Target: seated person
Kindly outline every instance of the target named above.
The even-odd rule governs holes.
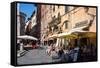
[[[49,56],[51,55],[51,51],[55,50],[54,49],[53,44],[49,45],[48,46],[48,47],[46,51]]]
[[[64,54],[63,48],[61,47],[59,47],[59,49],[58,53],[59,57],[63,56],[61,55]]]

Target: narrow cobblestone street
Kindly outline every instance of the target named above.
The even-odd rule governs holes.
[[[18,63],[19,65],[22,64],[33,64],[46,63],[50,63],[55,62],[60,60],[58,59],[53,59],[48,55],[46,53],[46,46],[43,46],[37,49],[33,49],[28,51],[28,53],[27,53],[23,56],[18,58],[17,61],[18,59]]]

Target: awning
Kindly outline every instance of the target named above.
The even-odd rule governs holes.
[[[58,34],[55,34],[50,36],[49,35],[48,39],[55,38],[59,37],[58,36]]]
[[[62,33],[58,34],[54,34],[54,35],[48,37],[48,39],[53,38],[66,38],[71,39],[84,38],[96,38],[96,33],[94,32],[86,31],[82,29],[87,28],[87,26],[83,26],[83,27],[74,28],[67,32]]]
[[[17,36],[18,39],[25,39],[34,40],[38,40],[38,39],[32,36],[27,35],[23,35],[21,36]]]
[[[91,32],[82,30],[71,30],[71,31],[59,34],[58,33],[58,38],[65,38],[63,37],[70,39],[85,38],[96,38],[96,33],[95,32]]]
[[[83,35],[79,37],[86,38],[96,38],[96,33],[94,32],[86,32],[82,34]]]
[[[70,30],[83,30],[83,29],[88,27],[88,24],[87,26],[77,27]]]
[[[66,32],[64,33],[58,34],[58,38],[70,38],[68,39],[78,38],[78,36],[74,34],[71,34],[69,31],[68,33]]]

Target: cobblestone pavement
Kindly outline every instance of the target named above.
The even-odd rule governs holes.
[[[34,64],[47,63],[51,63],[57,61],[59,61],[59,59],[53,59],[49,56],[46,54],[46,46],[43,46],[37,49],[33,49],[29,50],[29,52],[24,55],[25,56],[20,57],[17,59],[17,63],[20,65],[21,64]]]

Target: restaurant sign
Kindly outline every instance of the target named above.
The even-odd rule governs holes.
[[[87,26],[88,24],[88,20],[84,20],[86,21],[83,21],[76,23],[74,28],[78,27]]]

